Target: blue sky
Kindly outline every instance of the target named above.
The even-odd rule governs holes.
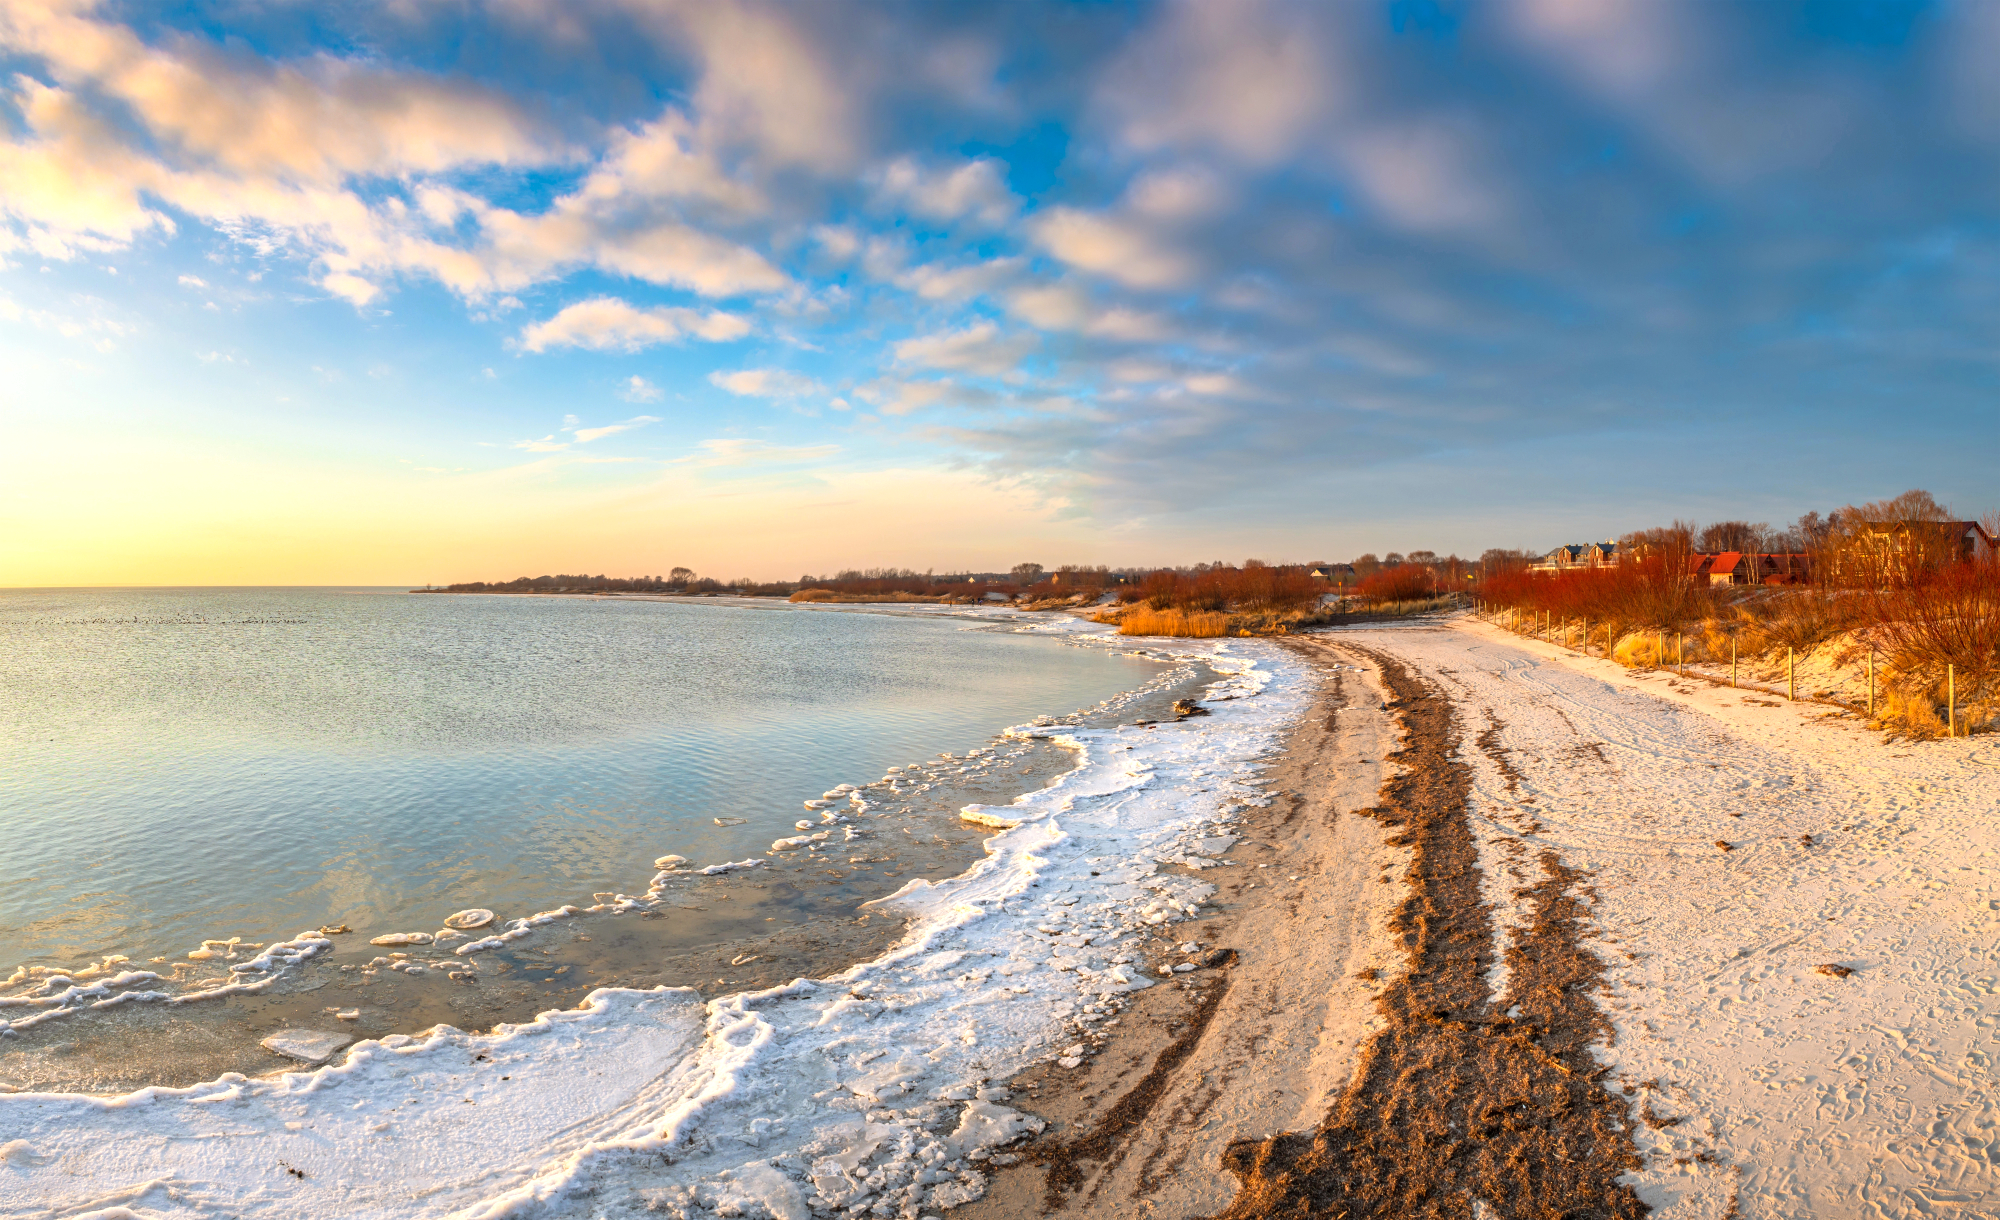
[[[1364,550],[1548,546],[1681,518],[1771,520],[1926,486],[1966,514],[1992,510],[2000,151],[2000,6],[1963,4],[1355,3],[840,5],[554,3],[151,6],[0,1],[0,416],[1,584],[450,580],[560,570],[784,576],[845,566],[1344,558]]]

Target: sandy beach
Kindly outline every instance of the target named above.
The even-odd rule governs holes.
[[[965,1216],[1554,1216],[1773,1217],[1993,1215],[2000,1204],[1994,1085],[1996,883],[1992,813],[2000,796],[2000,748],[1989,741],[1886,744],[1847,716],[1651,670],[1633,671],[1462,619],[1314,635],[1291,645],[1319,665],[1362,664],[1325,685],[1271,775],[1280,798],[1247,823],[1213,916],[1181,931],[1210,955],[1190,985],[1148,991],[1096,1059],[1073,1072],[1042,1065],[1017,1081],[1051,1127]]]

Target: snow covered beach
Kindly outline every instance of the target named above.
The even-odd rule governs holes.
[[[1040,1058],[1080,1059],[1081,1034],[1159,978],[1149,946],[1214,892],[1195,869],[1162,869],[1161,861],[1197,859],[1226,832],[1232,810],[1267,800],[1253,782],[1310,694],[1311,678],[1283,652],[1259,641],[1200,647],[1225,680],[1209,694],[1210,714],[1175,724],[1097,730],[1024,726],[1020,733],[1068,735],[1080,765],[1061,782],[992,813],[1021,823],[991,839],[988,858],[958,879],[912,885],[884,902],[915,917],[909,937],[895,952],[834,977],[703,1002],[690,991],[597,991],[584,1006],[478,1036],[451,1029],[361,1042],[326,1069],[103,1097],[27,1093],[0,1096],[0,1214],[422,1216],[721,1214],[803,1217],[818,1210],[916,1217],[978,1196],[994,1149],[1034,1128],[995,1084]]]
[[[367,1042],[330,1069],[114,1097],[0,1096],[0,1215],[863,1216],[1070,1214],[1257,1215],[1275,1199],[1354,1189],[1440,1189],[1397,1214],[1511,1214],[1528,1203],[1482,1155],[1608,1215],[1821,1217],[1995,1214],[2000,1191],[1993,1097],[1996,889],[1990,819],[2000,799],[2000,750],[1989,739],[1890,746],[1825,709],[1619,667],[1458,619],[1217,646],[1211,663],[1230,675],[1202,717],[1071,733],[1082,765],[1058,786],[983,815],[1022,823],[995,836],[988,860],[961,878],[913,886],[891,901],[918,918],[903,947],[834,978],[702,1001],[687,991],[599,991],[587,1006],[504,1031]]]

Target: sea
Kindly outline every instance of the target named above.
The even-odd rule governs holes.
[[[604,985],[703,987],[716,994],[841,968],[892,943],[899,926],[863,905],[920,877],[953,875],[978,858],[985,830],[955,816],[964,803],[1004,804],[1061,776],[1071,761],[1049,737],[1005,735],[1011,725],[1171,719],[1170,703],[1215,677],[1185,657],[1044,629],[1035,616],[926,607],[799,606],[755,599],[452,595],[372,588],[0,590],[0,1036],[0,1089],[109,1090],[270,1069],[269,1030],[309,1023],[376,1037],[444,1023],[471,1030],[520,1019]],[[193,1004],[57,1005],[59,1020],[43,1019],[62,990],[138,970],[164,999],[245,976],[228,972],[275,943],[321,930],[334,946],[260,990]],[[371,946],[384,935],[438,932],[449,915],[493,911],[489,932],[536,913],[565,912],[560,926],[467,965],[433,945]],[[827,810],[847,811],[833,838],[783,852],[773,842],[832,826]],[[685,858],[671,901],[660,901],[655,860]],[[700,868],[749,861],[757,865],[708,876]]]

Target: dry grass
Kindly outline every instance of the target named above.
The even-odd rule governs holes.
[[[1230,634],[1230,617],[1223,613],[1200,612],[1187,613],[1177,610],[1156,610],[1139,605],[1127,611],[1119,622],[1119,634],[1200,638],[1215,638]]]
[[[1867,623],[1870,608],[1862,598],[1814,589],[1780,592],[1742,601],[1731,607],[1724,621],[1738,633],[1740,648],[1749,653],[1764,653],[1789,648],[1803,654]]]

